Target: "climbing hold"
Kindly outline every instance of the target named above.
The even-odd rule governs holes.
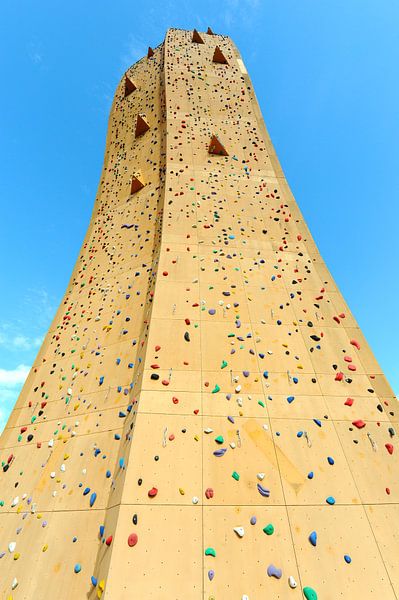
[[[91,508],[94,504],[96,500],[97,496],[97,495],[94,491],[91,495],[90,500],[90,506]]]
[[[152,487],[148,492],[148,496],[151,498],[155,497],[157,495],[158,491],[158,489],[154,487]]]
[[[269,497],[270,495],[270,490],[267,489],[262,486],[258,483],[257,486],[257,488],[260,494],[264,497]]]
[[[251,525],[255,525],[257,523],[257,519],[256,516],[252,516],[250,519],[250,523]]]
[[[366,423],[362,420],[358,419],[360,420],[352,421],[352,426],[353,424],[356,428],[361,429],[365,427],[366,425]]]
[[[207,499],[209,499],[213,498],[214,494],[214,492],[212,488],[207,488],[205,492],[205,495]]]
[[[335,500],[334,497],[330,496],[326,498],[326,502],[330,505],[334,505],[335,504]]]
[[[267,573],[269,577],[274,577],[278,579],[280,579],[282,576],[282,571],[281,569],[276,567],[272,564],[270,564],[267,569]]]
[[[334,461],[335,462],[333,458],[329,456],[328,458],[327,456],[327,460],[330,465],[334,465]]]
[[[386,446],[385,447],[390,455],[392,455],[394,451],[394,446],[392,444],[388,443],[384,445]]]
[[[236,527],[233,529],[236,534],[241,538],[244,536],[245,532],[244,528],[242,527]]]
[[[205,555],[207,556],[211,556],[216,557],[216,552],[214,548],[210,547],[209,547],[205,549]]]
[[[352,561],[351,557],[348,555],[344,555],[344,559],[347,564],[350,564]]]
[[[317,535],[316,531],[312,531],[309,536],[309,540],[311,544],[311,545],[315,547],[317,544]]]
[[[210,581],[212,581],[214,577],[215,573],[214,570],[209,570],[208,573],[208,577]]]
[[[289,576],[288,582],[290,587],[293,589],[295,589],[297,587],[297,583],[294,577],[293,576]]]
[[[263,532],[267,534],[268,535],[272,535],[274,532],[274,526],[271,524],[269,524],[263,528]]]
[[[307,600],[317,600],[317,595],[314,589],[309,587],[304,587],[303,590],[304,595],[306,599]]]
[[[310,479],[313,479],[314,475],[313,471],[310,471],[307,476],[309,480]]]
[[[240,475],[235,471],[233,471],[232,476],[236,481],[239,481],[240,477]]]
[[[106,545],[109,546],[111,545],[113,538],[113,536],[111,535],[107,537],[105,541]]]
[[[189,332],[185,332],[184,336],[184,340],[188,342],[190,342],[190,337]]]
[[[78,563],[76,563],[74,567],[74,571],[76,574],[80,572],[81,570],[81,565]]]
[[[220,390],[220,386],[216,384],[214,388],[211,393],[214,394],[214,393],[218,393]]]
[[[136,533],[131,533],[128,538],[128,543],[129,547],[133,547],[137,544],[138,540],[138,537]]]

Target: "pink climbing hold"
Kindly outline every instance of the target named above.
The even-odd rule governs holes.
[[[359,429],[365,428],[366,424],[363,420],[358,419],[360,420],[353,421],[352,424],[353,425]]]
[[[351,339],[350,342],[350,344],[354,346],[359,350],[360,350],[360,345],[355,339]]]
[[[352,357],[351,357],[347,355],[344,357],[344,361],[350,363],[352,362]]]
[[[133,547],[137,544],[138,540],[138,537],[136,533],[131,533],[128,538],[128,543],[129,547]]]
[[[157,495],[158,491],[158,489],[154,487],[152,488],[148,491],[148,496],[151,498],[155,497]]]
[[[352,371],[356,371],[357,368],[356,367],[354,364],[348,364],[348,370]]]
[[[214,492],[212,488],[207,488],[205,492],[205,495],[207,499],[209,499],[213,498],[214,494]]]
[[[392,444],[388,443],[386,444],[385,445],[385,446],[389,454],[392,455],[394,451],[394,446]]]

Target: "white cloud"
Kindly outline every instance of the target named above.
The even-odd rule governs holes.
[[[25,380],[30,370],[29,366],[22,364],[13,369],[9,370],[0,368],[0,384],[1,388],[6,388],[13,387],[20,384],[24,383]],[[0,393],[5,390],[0,389]]]
[[[122,54],[120,59],[122,64],[122,69],[126,70],[136,62],[145,56],[147,52],[148,48],[148,43],[147,45],[141,40],[140,40],[135,36],[131,34],[128,39],[125,45],[124,50]]]
[[[22,335],[17,335],[11,340],[11,344],[16,348],[26,350],[30,350],[36,348],[40,346],[44,338],[40,337],[30,338],[26,336]]]

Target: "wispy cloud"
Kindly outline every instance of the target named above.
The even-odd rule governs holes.
[[[0,388],[11,388],[24,382],[30,370],[29,366],[23,364],[19,364],[16,368],[12,369],[6,369],[0,368]]]
[[[28,43],[27,49],[28,55],[33,64],[38,66],[42,64],[43,62],[44,54],[43,56],[42,46],[40,42],[35,41]]]
[[[148,47],[144,41],[136,36],[131,34],[126,42],[122,53],[120,57],[121,66],[122,70],[126,70],[133,64],[139,60],[146,55]]]
[[[11,411],[17,400],[20,392],[30,369],[27,365],[21,364],[13,369],[6,369],[0,368],[0,434],[3,429]]]
[[[248,26],[254,23],[259,18],[258,9],[260,9],[260,0],[224,0],[223,4],[224,10],[220,13],[226,27],[232,27],[238,25],[238,24]]]

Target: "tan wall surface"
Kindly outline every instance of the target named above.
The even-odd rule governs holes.
[[[192,41],[193,32],[169,29],[164,42],[127,71],[129,93],[125,96],[125,74],[117,89],[110,117],[103,171],[88,232],[65,295],[0,440],[2,467],[0,493],[0,595],[5,599],[210,600],[311,599],[394,599],[399,597],[399,538],[397,533],[399,489],[396,437],[397,401],[356,322],[322,260],[285,179],[263,121],[252,85],[237,49],[228,37],[200,32],[203,43]],[[227,155],[209,153],[212,136],[214,141]]]

